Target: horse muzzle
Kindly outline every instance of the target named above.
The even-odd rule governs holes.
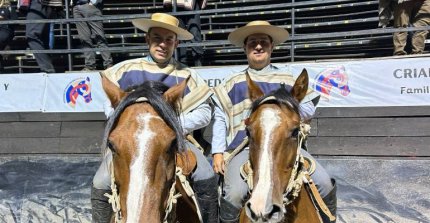
[[[283,205],[272,204],[268,204],[263,207],[265,208],[261,208],[257,209],[252,204],[250,201],[246,202],[244,209],[245,207],[246,214],[251,221],[255,223],[276,223],[280,222],[283,218],[286,211]]]

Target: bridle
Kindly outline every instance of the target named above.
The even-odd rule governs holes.
[[[173,209],[173,205],[177,203],[177,199],[183,196],[180,192],[176,190],[176,178],[178,178],[184,190],[187,194],[187,196],[191,197],[196,206],[198,208],[198,204],[194,192],[182,170],[182,168],[177,166],[176,156],[174,160],[175,168],[175,177],[171,186],[169,190],[169,195],[167,201],[167,205],[165,211],[165,215],[162,223],[168,223],[168,221]],[[109,198],[108,202],[112,204],[112,209],[115,215],[115,222],[120,223],[122,220],[122,216],[120,204],[120,195],[118,191],[117,187],[115,183],[114,168],[113,162],[111,162],[110,167],[111,184],[111,188],[112,194],[105,193],[104,196]],[[132,104],[147,102],[149,103],[149,100],[145,97],[138,97]],[[202,221],[203,223],[201,213],[199,207],[197,210],[198,217],[201,223]]]
[[[302,187],[306,174],[309,174],[306,168],[304,168],[304,157],[300,152],[302,145],[308,134],[308,130],[307,132],[302,122],[300,125],[300,130],[298,131],[297,140],[296,154],[295,161],[285,192],[283,194],[283,204],[286,205],[290,204],[293,200],[297,198]],[[253,187],[253,175],[252,177],[253,172],[250,163],[249,159],[247,164],[250,171],[248,173],[246,177],[248,185],[250,189],[251,194]],[[270,96],[263,99],[258,105],[259,106],[265,103],[268,103],[274,101],[278,101],[275,96]],[[245,124],[249,126],[249,121],[245,119]]]
[[[283,194],[283,203],[284,207],[292,203],[299,195],[303,184],[307,184],[305,188],[308,192],[313,194],[313,198],[311,195],[311,199],[314,206],[317,210],[316,204],[320,207],[324,214],[329,217],[330,221],[334,221],[336,218],[330,211],[322,199],[312,180],[309,173],[314,171],[315,166],[311,163],[309,170],[305,165],[305,158],[301,153],[301,149],[304,142],[308,136],[310,132],[310,126],[302,122],[301,121],[299,130],[297,136],[297,142],[295,162],[286,188]],[[249,159],[246,164],[248,169],[250,170],[245,177],[250,189],[249,193],[251,193],[253,188],[253,173]],[[263,99],[257,106],[273,101],[278,101],[275,96],[270,96]],[[246,120],[244,124],[249,125],[249,121]],[[319,213],[318,215],[321,221],[321,217]]]
[[[122,219],[122,215],[120,203],[120,195],[116,184],[115,183],[114,167],[113,162],[113,160],[110,164],[110,171],[111,183],[110,187],[112,192],[112,194],[105,193],[104,196],[108,197],[108,202],[112,205],[112,209],[115,215],[115,221],[116,223],[120,223]],[[129,106],[133,104],[146,102],[150,102],[149,101],[146,97],[139,97],[132,103],[127,106]],[[107,148],[105,149],[109,149],[111,148]],[[105,146],[108,147],[108,145]]]

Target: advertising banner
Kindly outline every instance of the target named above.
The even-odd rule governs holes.
[[[86,73],[80,72],[78,73],[52,74],[47,74],[46,88],[44,96],[44,101],[43,112],[103,112],[103,105],[107,98],[102,88],[100,75],[98,72]]]
[[[33,74],[4,74],[0,75],[0,112],[41,112],[43,105],[42,105],[45,86],[45,74],[41,73],[37,73]]]
[[[408,59],[363,60],[334,63],[310,63],[286,65],[293,75],[299,75],[303,68],[307,69],[310,80],[310,87],[317,92],[321,94],[320,107],[361,107],[384,106],[413,106],[430,105],[430,67],[429,58],[412,58]]]
[[[334,62],[296,63],[279,63],[275,65],[297,77],[305,67],[310,79],[309,87],[321,95],[318,107],[362,107],[385,106],[430,106],[430,67],[429,58],[424,58],[378,59],[371,59]],[[52,74],[22,74],[0,75],[0,112],[31,112],[35,111],[50,112],[104,112],[104,108],[109,105],[107,98],[102,88],[99,72],[78,73]],[[241,66],[205,67],[196,69],[210,87],[214,87],[221,83],[224,78],[247,68],[246,64]]]

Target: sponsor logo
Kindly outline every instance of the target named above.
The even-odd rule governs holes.
[[[91,78],[88,77],[84,78],[78,78],[70,82],[65,89],[64,94],[64,102],[68,104],[70,107],[75,108],[77,101],[81,96],[85,103],[89,103],[92,101],[91,92],[91,84],[90,79]]]
[[[335,89],[340,92],[341,95],[346,97],[350,94],[350,89],[348,83],[348,79],[349,79],[344,66],[333,68],[329,68],[325,69],[316,76],[314,84],[314,90],[321,93],[324,98],[329,99],[331,95]]]

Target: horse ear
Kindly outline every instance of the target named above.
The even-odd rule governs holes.
[[[308,88],[309,79],[308,77],[308,73],[306,69],[303,69],[302,73],[299,76],[296,80],[291,92],[291,95],[295,98],[300,102],[306,95]]]
[[[168,89],[163,95],[164,99],[169,103],[175,105],[178,101],[178,100],[182,98],[188,82],[190,78],[190,76],[188,76],[185,80],[178,84]]]
[[[121,100],[121,99],[127,95],[127,93],[123,91],[117,86],[113,83],[107,78],[103,75],[101,75],[102,79],[102,85],[105,92],[111,102],[112,105],[115,109],[117,106]]]
[[[250,97],[251,101],[255,101],[265,95],[264,94],[260,88],[251,78],[248,72],[246,72],[246,79],[248,87],[249,99]]]

